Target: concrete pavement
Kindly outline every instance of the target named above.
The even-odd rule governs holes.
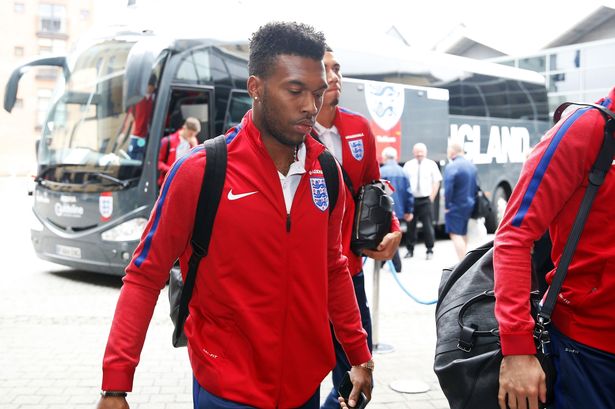
[[[42,261],[35,257],[29,241],[30,198],[26,194],[27,180],[12,178],[0,178],[0,196],[3,202],[0,214],[0,258],[2,274],[0,288],[0,409],[18,409],[95,408],[100,388],[102,357],[121,282],[119,278],[80,272]],[[386,354],[376,354],[375,391],[371,409],[443,409],[448,407],[432,369],[435,340],[434,305],[423,305],[414,301],[403,292],[390,272],[385,267],[380,275],[378,342],[392,345],[396,351]],[[171,409],[191,407],[191,373],[185,349],[174,349],[170,342],[172,327],[169,317],[166,288],[161,294],[150,328],[135,379],[134,391],[128,396],[132,409]],[[397,276],[402,284],[417,298],[427,301],[434,300],[442,268],[456,263],[451,241],[441,240],[436,243],[434,260],[424,260],[424,247],[420,245],[415,249],[415,258],[403,260],[403,273]],[[427,383],[431,391],[417,394],[404,394],[393,391],[389,385],[397,380],[415,380]],[[366,264],[366,279],[368,298],[373,299],[373,261]],[[323,397],[329,392],[330,382],[327,378],[322,388]]]

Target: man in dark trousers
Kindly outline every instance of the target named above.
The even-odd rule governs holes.
[[[456,142],[451,142],[448,148],[448,156],[451,162],[444,169],[445,218],[445,228],[452,241],[459,260],[465,256],[467,248],[467,230],[468,224],[474,205],[477,188],[476,178],[477,172],[475,165],[468,161],[464,156],[464,151],[462,145]]]
[[[407,252],[404,258],[409,258],[414,256],[414,248],[418,238],[417,222],[421,221],[426,250],[426,259],[429,260],[433,258],[433,251],[435,243],[435,234],[433,224],[433,204],[439,190],[442,176],[436,162],[427,157],[428,150],[424,143],[419,142],[414,145],[413,150],[414,158],[406,162],[403,167],[409,179],[414,199],[414,217],[407,223],[406,244]]]
[[[338,106],[341,92],[341,67],[332,50],[328,48],[323,60],[325,67],[328,87],[324,97],[323,106],[317,117],[314,136],[319,139],[336,158],[350,179],[354,191],[347,190],[346,208],[342,225],[343,252],[348,259],[354,287],[354,293],[360,309],[363,328],[367,331],[369,344],[371,350],[371,318],[365,291],[361,257],[351,251],[350,245],[355,206],[352,199],[362,186],[374,180],[381,179],[375,145],[375,140],[367,120],[362,116]],[[352,368],[338,341],[338,335],[336,331],[333,337],[337,359],[337,364],[332,372],[333,388],[322,408],[339,408],[337,388],[344,373]],[[376,260],[389,260],[393,257],[401,239],[401,233],[397,217],[392,217],[392,232],[386,235],[376,250],[363,250],[364,254]]]
[[[409,180],[403,169],[397,162],[398,156],[397,151],[394,147],[388,146],[382,150],[382,158],[383,164],[380,170],[382,178],[388,180],[394,190],[391,196],[394,201],[394,211],[400,223],[402,219],[408,222],[412,220],[413,216],[413,209],[414,201]],[[402,266],[401,259],[399,255],[399,250],[397,250],[392,260],[397,273],[402,272]]]
[[[352,365],[353,388],[349,401],[353,406],[361,391],[371,397],[372,361],[356,302],[346,260],[341,251],[341,224],[344,208],[345,192],[341,188],[336,208],[329,214],[329,200],[318,158],[325,148],[309,136],[327,87],[322,59],[325,47],[324,36],[309,26],[295,23],[271,23],[260,28],[250,40],[248,92],[253,99],[253,107],[239,125],[225,135],[228,148],[227,172],[207,255],[200,264],[184,328],[194,377],[193,392],[195,409],[290,408],[316,409],[319,405],[319,385],[335,363],[329,319]],[[174,164],[166,178],[141,241],[126,271],[103,362],[102,396],[98,409],[127,408],[126,393],[132,389],[134,374],[157,299],[169,276],[170,269],[178,257],[183,275],[192,252],[190,242],[206,159],[204,148],[197,147]]]
[[[530,408],[538,408],[538,402],[546,399],[545,373],[535,356],[536,350],[533,334],[535,323],[530,311],[529,294],[531,286],[531,254],[534,243],[548,229],[552,243],[552,260],[558,265],[590,180],[589,174],[604,140],[605,120],[596,108],[581,108],[563,117],[534,148],[525,163],[495,238],[494,265],[496,301],[495,311],[499,326],[503,358],[500,371],[498,396],[501,408]],[[598,189],[551,316],[552,324],[548,327],[551,338],[549,347],[553,357],[557,375],[554,390],[554,409],[601,408],[615,408],[615,226],[612,221],[615,198],[615,166],[611,165],[602,185]],[[611,111],[615,110],[615,87],[607,97],[597,102]],[[551,285],[554,274],[554,269],[546,277],[547,284]],[[607,137],[615,137],[612,131]]]

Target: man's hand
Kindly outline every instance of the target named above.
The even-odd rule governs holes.
[[[352,366],[350,373],[350,379],[353,385],[353,388],[349,396],[348,403],[341,397],[339,397],[340,406],[344,409],[355,407],[358,401],[361,392],[363,392],[369,402],[371,399],[371,394],[373,387],[373,382],[372,371],[366,368],[359,366]]]
[[[390,260],[394,256],[395,252],[398,248],[402,235],[400,231],[399,231],[386,234],[380,244],[378,245],[377,250],[363,250],[363,253],[367,256],[375,260]]]
[[[406,222],[410,222],[413,218],[413,214],[411,213],[405,213],[403,217]]]
[[[97,409],[129,409],[129,406],[125,397],[101,397],[97,405]]]
[[[510,355],[503,358],[500,369],[498,400],[501,409],[538,409],[538,399],[542,402],[546,402],[546,385],[545,381],[546,377],[539,362],[535,356],[531,355]],[[526,404],[526,398],[529,405]]]

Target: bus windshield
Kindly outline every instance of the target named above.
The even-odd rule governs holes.
[[[71,190],[75,190],[75,185],[90,186],[86,189],[91,191],[93,185],[106,190],[125,187],[140,175],[142,166],[142,158],[134,158],[129,155],[129,132],[132,120],[130,115],[123,111],[122,100],[125,67],[128,54],[134,43],[117,40],[112,40],[97,44],[87,49],[76,58],[62,95],[53,104],[43,130],[38,152],[39,174],[37,179],[61,190],[61,185],[72,185]]]

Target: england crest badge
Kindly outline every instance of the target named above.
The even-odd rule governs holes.
[[[99,197],[99,209],[101,216],[101,221],[107,221],[110,219],[113,212],[113,199],[112,192],[102,192]]]
[[[322,177],[311,177],[310,180],[311,190],[313,201],[316,207],[323,212],[328,209],[329,205],[329,201],[328,194],[326,187],[325,179]]]
[[[357,160],[362,160],[364,156],[364,147],[362,139],[355,139],[353,140],[349,140],[348,143],[353,157]]]

